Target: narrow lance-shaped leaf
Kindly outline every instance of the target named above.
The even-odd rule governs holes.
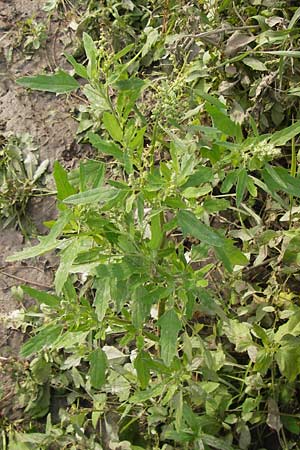
[[[173,360],[173,359],[177,354],[177,339],[180,328],[181,330],[182,324],[174,310],[169,310],[159,319],[158,324],[160,328],[160,342],[161,356],[165,364],[169,367]]]
[[[266,184],[271,192],[278,191],[283,191],[290,195],[292,195],[296,197],[300,197],[300,179],[297,177],[293,177],[289,174],[287,169],[279,167],[275,168],[267,164],[263,172],[263,177]]]
[[[61,333],[62,329],[62,325],[50,324],[44,328],[34,336],[27,341],[22,347],[20,353],[22,357],[28,357],[33,354],[38,352],[44,348],[48,348],[57,340]]]
[[[238,175],[236,193],[236,201],[237,207],[239,207],[243,199],[247,186],[248,176],[247,172],[245,168],[243,168],[239,171]]]
[[[59,218],[51,229],[50,233],[45,237],[40,236],[40,243],[34,247],[26,248],[20,252],[8,257],[7,261],[11,262],[35,257],[41,255],[50,251],[57,247],[59,242],[56,239],[62,232],[69,221],[71,216],[71,211],[66,210],[62,213]]]
[[[270,141],[271,144],[279,146],[284,145],[294,137],[298,135],[300,132],[300,121],[298,121],[293,124],[292,125],[274,133],[271,138]]]
[[[79,252],[81,248],[81,241],[76,238],[60,253],[60,264],[56,272],[55,277],[55,286],[57,294],[60,294],[67,279],[72,265]]]
[[[61,94],[64,93],[68,93],[79,88],[80,86],[78,82],[70,75],[66,72],[61,70],[56,73],[52,75],[46,75],[28,76],[17,79],[17,84],[29,89],[35,90],[44,91]]]
[[[109,304],[109,302],[111,297],[110,286],[110,279],[106,278],[108,279],[100,280],[98,279],[95,284],[96,290],[97,288],[96,293],[94,301],[94,305],[96,310],[97,317],[100,323],[104,318]]]
[[[70,184],[66,170],[64,169],[58,161],[55,161],[54,166],[53,175],[55,180],[57,191],[57,197],[59,200],[63,200],[68,197],[76,193],[76,191],[74,187]]]
[[[163,236],[161,220],[161,215],[162,214],[158,213],[156,215],[152,216],[151,221],[151,239],[149,243],[149,247],[154,250],[158,250],[160,248],[161,244],[163,241]]]
[[[110,187],[104,186],[97,188],[93,189],[73,195],[72,195],[64,200],[64,203],[75,205],[84,205],[98,203],[106,203],[111,200],[115,198],[118,194],[120,190]]]
[[[102,118],[103,124],[105,128],[108,132],[113,140],[115,140],[119,142],[121,142],[123,138],[123,133],[119,123],[116,117],[112,114],[108,112],[104,112]]]
[[[87,58],[88,58],[88,66],[87,70],[88,76],[92,78],[97,75],[97,49],[93,40],[86,32],[84,32],[82,37],[83,39],[83,43]]]
[[[107,142],[100,138],[97,134],[90,132],[87,133],[87,134],[89,141],[93,147],[97,148],[99,150],[104,153],[114,157],[118,160],[122,162],[123,162],[124,156],[124,155],[122,151],[118,145],[112,142]]]
[[[107,357],[104,351],[100,347],[91,353],[89,358],[90,364],[90,371],[89,369],[90,380],[92,387],[96,389],[100,389],[105,383],[105,373],[108,366]]]
[[[190,235],[201,241],[216,247],[221,247],[226,243],[226,239],[220,236],[211,228],[201,222],[192,212],[184,210],[180,210],[177,216],[178,224],[181,228],[184,235]]]
[[[151,363],[151,358],[149,354],[144,351],[140,351],[138,355],[134,361],[134,366],[137,372],[137,374],[138,380],[142,389],[146,389],[148,386],[150,379],[150,368],[149,363]]]
[[[43,291],[40,291],[28,286],[22,286],[22,289],[24,293],[37,300],[40,304],[44,304],[50,307],[54,308],[59,306],[60,305],[60,301],[59,297],[52,295],[47,292]]]
[[[85,79],[89,78],[88,77],[87,71],[86,67],[81,64],[77,62],[73,56],[66,53],[64,53],[64,55],[69,63],[72,65],[77,75]]]

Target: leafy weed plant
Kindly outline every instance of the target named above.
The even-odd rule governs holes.
[[[135,50],[131,44],[111,55],[103,42],[95,43],[88,33],[82,34],[86,63],[80,63],[72,56],[66,55],[76,75],[87,81],[81,90],[90,104],[81,110],[79,132],[99,153],[99,158],[82,162],[79,167],[68,174],[58,162],[54,166],[59,215],[56,221],[48,224],[50,231],[38,244],[10,257],[10,261],[34,257],[56,249],[59,253],[60,262],[55,277],[55,293],[43,292],[24,286],[22,291],[36,300],[39,307],[25,312],[26,324],[31,327],[31,337],[22,347],[21,356],[30,360],[28,379],[23,399],[32,418],[47,417],[46,432],[11,433],[11,441],[29,448],[66,448],[183,449],[224,449],[297,448],[297,436],[300,432],[298,391],[300,367],[299,341],[300,337],[298,293],[294,286],[298,280],[298,257],[297,200],[300,196],[299,177],[295,169],[296,141],[300,126],[298,120],[278,131],[266,134],[248,111],[248,121],[242,126],[229,102],[205,88],[201,70],[194,61],[172,59],[173,72],[169,86],[162,80],[141,75],[141,67],[148,67],[145,58],[155,49],[161,57],[166,47],[157,30],[148,28],[144,43]],[[28,88],[67,94],[79,88],[78,80],[66,72],[60,71],[55,74],[21,78],[18,83]],[[162,26],[176,30],[177,22],[172,22],[167,8],[176,8],[175,2],[162,2]],[[292,55],[290,49],[261,51],[282,59],[282,74]],[[228,65],[248,58],[248,66],[259,68],[259,63],[248,55],[258,51],[252,48],[228,61]],[[50,412],[57,396],[63,396],[64,403],[55,418]],[[293,156],[292,171],[286,164],[286,152],[291,147]],[[242,45],[239,33],[236,46],[240,49],[259,38],[254,36]],[[297,10],[289,23],[289,34],[300,15]],[[217,13],[222,13],[229,2],[223,2]],[[135,6],[125,1],[130,15]],[[208,24],[218,18],[207,15]],[[233,35],[227,42],[227,50],[233,43]]]

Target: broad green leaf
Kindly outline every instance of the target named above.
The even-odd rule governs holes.
[[[45,359],[43,355],[40,355],[40,356],[36,358],[31,361],[30,366],[31,373],[33,377],[36,382],[37,383],[42,385],[47,382],[50,376],[51,372],[51,363]]]
[[[174,430],[170,429],[167,429],[164,433],[164,437],[169,440],[172,440],[177,442],[182,443],[193,441],[194,441],[195,437],[194,433],[190,431],[182,431],[178,432]],[[201,439],[201,447],[199,446],[197,447],[203,449],[203,443]]]
[[[277,146],[285,145],[285,144],[300,133],[300,121],[293,123],[292,125],[274,133],[273,134],[270,140],[270,143]]]
[[[101,88],[96,89],[89,84],[86,84],[82,89],[83,94],[84,94],[95,109],[97,108],[98,113],[100,113],[104,111],[110,110],[110,105],[108,101],[104,92],[102,92]]]
[[[142,57],[146,56],[152,47],[157,41],[159,37],[159,33],[157,28],[147,27],[144,30],[145,33],[147,38],[145,43],[142,49]]]
[[[101,323],[104,318],[111,299],[110,286],[110,281],[107,277],[107,279],[101,280],[96,280],[95,285],[96,289],[96,293],[94,301],[93,305],[94,304],[98,320],[100,321]]]
[[[146,85],[145,81],[139,78],[136,78],[132,77],[132,78],[125,80],[120,80],[116,82],[115,83],[116,88],[120,91],[130,92],[131,91],[139,91]]]
[[[118,145],[112,142],[108,142],[101,139],[97,134],[90,132],[87,133],[87,134],[89,141],[93,147],[97,148],[99,150],[104,153],[114,157],[118,160],[122,162],[123,162],[124,158],[124,155],[122,151]]]
[[[276,353],[275,358],[277,362],[280,371],[282,375],[286,377],[291,383],[295,381],[297,377],[300,373],[300,338],[291,335],[287,335],[280,341],[281,347]]]
[[[44,291],[39,291],[31,287],[22,285],[22,289],[25,293],[26,294],[35,299],[41,304],[44,304],[52,308],[57,308],[60,304],[60,298],[56,296],[50,294]]]
[[[280,418],[283,425],[287,430],[296,435],[299,435],[300,433],[300,421],[298,417],[281,416]]]
[[[227,319],[223,324],[223,331],[230,342],[234,344],[237,352],[241,352],[246,351],[249,346],[254,345],[250,332],[251,326],[246,323],[240,322],[236,320],[231,319]]]
[[[59,200],[63,200],[68,197],[76,193],[76,191],[74,187],[70,184],[66,170],[64,169],[58,161],[55,161],[54,164],[53,175],[55,180],[57,191],[57,197]]]
[[[81,77],[85,79],[89,78],[88,77],[88,75],[86,67],[81,64],[77,62],[73,56],[65,53],[64,55],[69,63],[72,65],[74,69],[76,74]]]
[[[280,343],[280,342],[284,336],[289,335],[296,337],[300,336],[300,311],[297,311],[289,318],[287,322],[280,326],[275,334],[274,338],[275,342]]]
[[[117,53],[114,56],[114,60],[116,61],[120,59],[128,53],[134,48],[135,44],[133,43],[131,44],[130,44],[125,47]]]
[[[251,56],[244,58],[243,61],[244,64],[250,67],[254,70],[261,71],[267,71],[269,70],[263,62],[256,58],[250,57]]]
[[[234,122],[226,115],[222,113],[219,109],[214,106],[207,103],[206,108],[207,112],[211,115],[215,127],[228,136],[239,138],[243,137],[242,136],[241,130],[241,126],[238,124]]]
[[[243,199],[247,186],[248,179],[248,175],[246,169],[243,168],[239,170],[238,175],[237,181],[236,196],[236,201],[237,207],[239,207]]]
[[[120,142],[122,142],[123,137],[123,133],[119,123],[115,116],[112,114],[108,112],[104,112],[102,118],[103,124],[105,128],[108,132],[113,140]]]
[[[104,351],[100,347],[91,353],[89,357],[90,371],[89,369],[90,380],[92,387],[96,389],[100,389],[105,383],[106,379],[105,375],[108,364],[107,357]]]
[[[279,167],[275,168],[269,165],[266,165],[264,170],[262,171],[264,180],[271,192],[279,191],[283,191],[290,195],[292,195],[296,197],[300,197],[300,182],[299,178],[292,177],[289,173],[287,169]]]
[[[236,170],[228,172],[224,179],[220,189],[221,193],[228,193],[233,186],[236,182],[238,175],[238,170]]]
[[[222,199],[213,198],[209,198],[204,201],[203,204],[204,209],[209,213],[213,213],[225,210],[229,208],[230,207],[230,203],[228,200]]]
[[[130,403],[134,403],[133,404],[146,402],[146,401],[159,396],[163,393],[166,387],[165,383],[161,383],[151,387],[146,390],[142,391],[137,391],[130,399]]]
[[[59,243],[56,239],[63,231],[66,225],[68,224],[71,217],[71,211],[64,211],[60,216],[51,229],[50,233],[45,237],[40,236],[40,243],[33,247],[27,248],[7,258],[7,261],[12,262],[35,257],[41,255],[50,251],[57,247]]]
[[[260,348],[255,356],[255,360],[254,371],[258,372],[262,375],[265,375],[271,366],[273,362],[273,356],[269,351],[268,353],[264,347]]]
[[[283,257],[283,262],[286,264],[291,265],[293,264],[300,265],[300,237],[299,235],[295,235],[289,242],[286,248],[285,249]]]
[[[199,187],[189,187],[183,190],[185,191],[182,192],[182,196],[187,199],[190,199],[202,197],[206,195],[211,192],[213,188],[212,187],[210,184],[206,184],[206,185]]]
[[[26,88],[29,88],[33,90],[37,90],[50,92],[55,93],[67,93],[77,89],[80,87],[79,83],[71,76],[66,72],[61,70],[56,73],[52,75],[42,75],[23,77],[16,80],[16,83]]]
[[[49,325],[43,328],[34,336],[29,339],[21,348],[20,355],[25,358],[30,356],[33,354],[37,353],[44,348],[49,348],[57,340],[61,333],[63,329],[62,325],[53,324],[49,324]]]
[[[178,432],[182,429],[183,409],[183,397],[182,390],[181,390],[175,394],[172,400],[172,404],[174,405],[175,413],[175,428]]]
[[[184,189],[191,187],[199,186],[200,184],[209,182],[213,181],[214,177],[212,169],[208,167],[200,167],[196,172],[189,176],[187,181],[186,181],[182,187]]]
[[[196,216],[192,212],[184,210],[179,211],[177,216],[178,224],[181,228],[184,236],[189,235],[201,241],[216,247],[221,247],[226,243],[226,239],[218,235],[214,230],[198,220]]]
[[[161,221],[161,214],[159,213],[151,217],[151,223],[150,227],[151,231],[151,238],[149,243],[149,247],[153,250],[158,250],[160,247],[163,240],[163,235]]]
[[[93,189],[73,195],[72,195],[64,200],[64,203],[68,204],[77,205],[85,205],[97,203],[101,203],[104,204],[113,199],[118,195],[119,192],[120,191],[112,187],[106,186]]]
[[[147,319],[149,315],[151,310],[151,306],[154,300],[150,293],[143,287],[138,287],[134,293],[134,300],[132,304],[132,324],[136,329],[140,329],[143,325]]]
[[[222,450],[234,450],[234,448],[227,442],[223,439],[211,435],[205,434],[200,434],[201,438],[206,445],[211,447],[215,449]]]
[[[174,358],[177,354],[177,340],[178,334],[181,328],[182,328],[182,324],[174,310],[167,310],[164,314],[158,321],[158,325],[160,328],[160,343],[161,357],[166,365],[170,366]]]
[[[137,372],[137,375],[139,383],[141,387],[141,389],[146,389],[149,383],[151,377],[150,374],[150,370],[149,363],[151,363],[151,357],[148,353],[144,351],[140,351],[134,361],[134,366]]]
[[[80,184],[80,191],[82,192],[92,188],[97,188],[103,185],[104,180],[105,176],[105,164],[99,161],[93,160],[88,160],[80,164],[79,174]]]
[[[215,247],[215,252],[219,260],[223,263],[225,268],[230,272],[232,272],[235,266],[243,266],[248,264],[248,260],[241,250],[236,247],[229,241],[225,243],[223,247]]]
[[[83,44],[88,61],[87,73],[90,78],[93,78],[97,76],[97,49],[93,40],[85,31],[82,36]]]
[[[89,333],[89,331],[66,331],[63,335],[59,337],[55,343],[55,349],[58,350],[63,349],[68,350],[72,350],[76,349],[80,346],[86,344],[87,337]]]
[[[76,238],[71,241],[69,245],[60,252],[60,263],[55,275],[55,288],[58,295],[60,294],[67,279],[72,265],[78,254],[81,249],[81,240]]]

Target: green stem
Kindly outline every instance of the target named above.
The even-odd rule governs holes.
[[[295,139],[293,136],[292,141],[292,143],[291,168],[290,172],[292,177],[294,177],[296,176],[297,168],[297,159],[295,143]],[[289,224],[291,227],[292,217],[292,211],[294,200],[293,195],[290,195],[290,207]]]

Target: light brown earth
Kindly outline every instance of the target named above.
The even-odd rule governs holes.
[[[47,33],[48,37],[44,47],[31,54],[25,53],[22,45],[16,46],[20,34],[21,24],[27,19],[33,17],[38,21],[47,22],[46,14],[42,10],[43,0],[0,0],[0,132],[18,134],[29,133],[39,147],[40,161],[50,159],[50,170],[55,160],[72,160],[74,148],[78,150],[74,141],[77,126],[72,114],[71,103],[66,98],[39,92],[28,92],[14,82],[18,77],[52,71],[58,66],[62,67],[65,63],[63,52],[72,42],[72,31],[69,25],[71,17],[52,17],[48,24],[50,28]],[[0,231],[0,359],[0,375],[3,403],[0,396],[0,416],[7,412],[7,408],[15,409],[10,392],[10,380],[3,367],[16,358],[23,339],[22,332],[6,327],[6,319],[23,305],[11,294],[11,288],[26,283],[38,288],[46,288],[51,285],[55,261],[49,256],[30,261],[14,263],[6,263],[7,256],[23,248],[25,241],[20,231],[12,228]],[[55,213],[54,198],[50,197],[36,198],[31,202],[28,212],[39,234],[44,232],[43,222],[52,218]]]

